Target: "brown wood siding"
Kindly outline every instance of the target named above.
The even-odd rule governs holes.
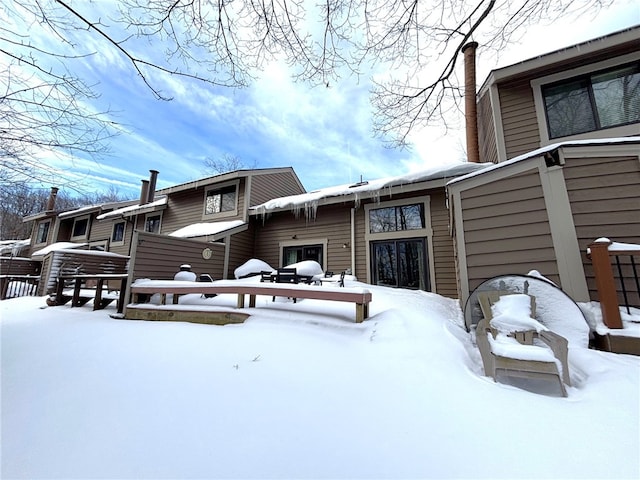
[[[170,194],[168,198],[167,207],[162,213],[161,232],[164,236],[186,226],[198,223],[220,221],[226,221],[244,218],[245,200],[244,184],[246,180],[242,179],[240,182],[238,192],[238,211],[236,216],[228,216],[216,218],[214,215],[211,219],[203,220],[203,216],[205,196],[205,190],[211,188],[215,188],[214,184],[196,188],[192,190],[185,190]],[[141,215],[143,221],[146,215]]]
[[[256,256],[275,268],[279,267],[280,242],[291,241],[295,234],[298,244],[304,244],[305,239],[327,239],[327,259],[328,265],[323,266],[324,270],[339,272],[351,267],[350,248],[341,248],[345,243],[350,244],[350,208],[346,206],[327,206],[318,209],[315,218],[306,218],[303,213],[297,216],[292,212],[280,212],[269,215],[264,223],[262,217],[256,217]]]
[[[367,278],[367,244],[365,239],[366,229],[366,221],[364,208],[360,207],[355,212],[355,269],[354,274],[358,280],[366,283],[371,280]]]
[[[508,84],[500,85],[499,92],[506,156],[509,159],[536,149],[540,147],[540,139],[533,95],[528,78],[526,81],[520,81]]]
[[[554,282],[559,283],[559,277],[544,198],[537,168],[533,170],[462,191],[461,196],[469,286],[470,292],[483,281],[497,275],[512,274],[526,274],[534,268]]]
[[[133,279],[146,278],[163,280],[168,279],[173,279],[181,264],[191,264],[193,272],[197,274],[207,273],[215,279],[223,279],[224,255],[225,249],[224,244],[199,242],[194,240],[137,232],[137,239],[135,251],[135,255],[132,259]],[[210,248],[214,253],[208,261],[202,257],[202,252],[206,248]]]
[[[446,197],[444,192],[431,194],[430,198],[431,220],[433,235],[433,251],[436,285],[432,287],[432,291],[444,296],[452,298],[457,298],[457,288],[453,244],[453,240],[450,235],[448,210],[446,204]]]
[[[91,218],[89,237],[88,236],[89,241],[94,242],[107,241],[107,245],[109,242],[110,244],[113,225],[112,221],[97,221],[94,216],[93,218]]]
[[[495,132],[495,126],[489,93],[488,92],[479,99],[477,108],[478,116],[478,135],[480,155],[480,162],[485,162],[498,163],[498,157]]]
[[[255,252],[254,248],[255,240],[255,226],[251,222],[248,229],[230,237],[229,244],[229,257],[227,278],[234,278],[234,270],[238,267],[242,265],[250,259],[255,257]]]
[[[586,256],[586,250],[589,244],[598,238],[605,237],[616,242],[640,244],[640,162],[638,157],[609,157],[601,158],[567,159],[564,169],[565,180],[589,290],[590,298],[598,300],[591,261]],[[629,257],[620,257],[623,268],[623,276],[633,276]],[[640,305],[639,296],[634,286],[629,300],[632,305]],[[617,267],[613,266],[616,279],[616,285],[620,286]],[[621,287],[619,293],[619,302],[623,303]],[[635,257],[636,264],[640,264],[640,258]]]
[[[280,172],[278,173],[254,175],[251,180],[251,193],[250,206],[259,205],[275,198],[282,197],[304,193],[299,184],[296,180],[292,173],[286,172]]]

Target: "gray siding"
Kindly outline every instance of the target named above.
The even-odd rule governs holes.
[[[499,91],[506,157],[509,159],[536,149],[540,146],[540,138],[533,96],[529,80],[500,85]]]
[[[296,179],[291,172],[281,172],[269,174],[258,174],[251,177],[251,193],[250,206],[260,205],[272,199],[282,197],[304,193]]]
[[[599,237],[606,237],[615,242],[640,244],[640,162],[638,157],[611,157],[603,158],[568,159],[564,168],[564,175],[575,226],[591,299],[598,299],[591,262],[586,256],[586,250],[589,244]],[[629,257],[620,257],[623,267],[623,272],[627,277],[632,275]],[[634,293],[630,299],[631,304],[640,306],[640,297],[633,287]],[[620,291],[620,303],[624,299]],[[640,264],[640,259],[636,257],[636,262]],[[617,268],[613,269],[617,278]]]
[[[559,278],[548,218],[537,168],[530,171],[502,179],[498,179],[488,184],[462,191],[461,196],[469,285],[470,292],[483,281],[496,275],[513,274],[525,274],[535,268],[554,282],[559,283]]]

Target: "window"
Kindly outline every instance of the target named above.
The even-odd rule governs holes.
[[[371,242],[371,251],[373,283],[377,285],[425,290],[430,291],[426,242],[422,237],[417,239],[406,239]]]
[[[547,121],[548,133],[550,139],[594,131],[633,123],[640,122],[640,63],[633,63],[554,83],[541,87]]]
[[[126,228],[126,221],[114,223],[112,232],[111,239],[112,244],[120,244],[124,243],[124,240]]]
[[[160,233],[161,214],[151,214],[146,216],[145,220],[145,224],[144,231],[150,233]]]
[[[36,244],[40,244],[48,242],[47,241],[50,224],[50,221],[39,222],[38,226],[36,238]]]
[[[304,245],[302,246],[288,246],[283,248],[283,266],[289,265],[307,260],[313,260],[323,266],[323,245]]]
[[[71,239],[86,238],[88,231],[89,220],[88,216],[83,218],[75,219],[73,225]]]
[[[227,212],[235,212],[236,208],[236,185],[232,185],[221,188],[214,189],[206,191],[205,200],[205,215],[209,215]]]
[[[375,233],[392,232],[410,230],[417,230],[425,228],[424,213],[424,204],[413,204],[400,206],[373,209],[369,210],[369,219],[370,233]]]

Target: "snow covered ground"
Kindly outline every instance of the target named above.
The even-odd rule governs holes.
[[[0,302],[2,390],[2,478],[182,478],[559,478],[640,479],[640,358],[570,347],[569,357],[572,382],[567,399],[543,395],[497,383],[483,376],[479,353],[466,329],[457,302],[431,293],[377,287],[351,282],[372,290],[371,318],[361,324],[352,323],[354,305],[341,303],[261,297],[245,324],[222,326],[118,320],[109,317],[115,307],[93,313],[90,305],[73,309],[66,306],[44,308],[44,298],[20,298]],[[223,295],[205,301],[224,309],[235,306],[235,297]]]

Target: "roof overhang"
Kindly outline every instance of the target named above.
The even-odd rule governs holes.
[[[168,236],[184,238],[203,238],[207,241],[217,241],[223,238],[245,231],[248,227],[247,223],[241,220],[232,220],[230,221],[224,221],[192,224],[181,228],[169,234]]]
[[[479,90],[479,95],[481,95],[494,84],[504,82],[523,75],[549,69],[555,65],[562,65],[578,57],[587,58],[598,52],[612,48],[627,48],[632,51],[635,44],[635,49],[640,48],[640,25],[616,32],[565,48],[532,58],[505,67],[492,70]]]
[[[542,147],[504,162],[493,164],[481,170],[467,174],[451,180],[446,184],[447,189],[454,189],[461,188],[474,179],[478,179],[494,172],[501,171],[535,158],[543,158],[547,166],[562,165],[565,158],[600,156],[606,154],[618,156],[629,155],[640,155],[640,137],[624,137],[620,138],[579,140],[562,142]]]
[[[477,164],[465,162],[456,164],[439,166],[432,169],[400,176],[360,183],[353,185],[345,185],[318,190],[308,193],[275,199],[249,208],[249,216],[257,216],[275,212],[313,209],[322,206],[350,203],[357,205],[363,200],[372,199],[378,199],[382,196],[389,196],[443,188],[451,178],[484,168],[490,164]]]
[[[138,204],[132,205],[111,211],[97,216],[96,220],[112,220],[118,218],[133,217],[131,216],[142,215],[163,210],[167,208],[167,197],[163,197],[153,202],[147,203],[142,205]]]

